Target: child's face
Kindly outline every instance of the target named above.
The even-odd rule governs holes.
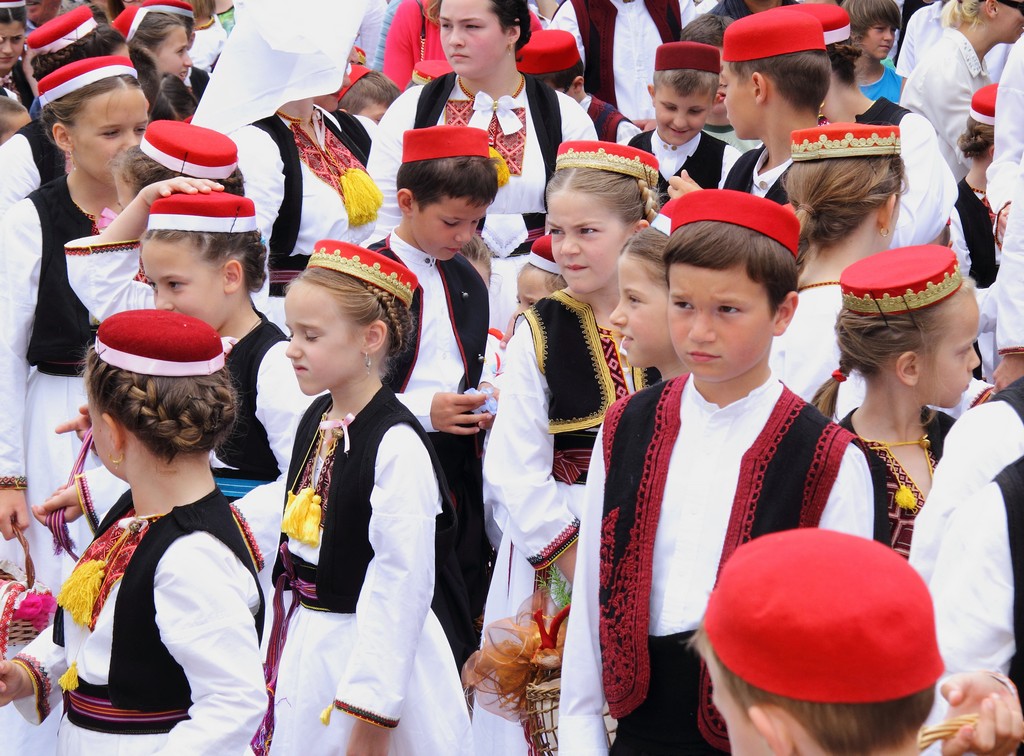
[[[13,114],[5,118],[0,118],[0,145],[9,140],[16,132],[31,121],[27,111]]]
[[[857,43],[864,56],[879,62],[887,57],[894,43],[896,29],[880,22],[868,28]]]
[[[169,73],[184,81],[192,66],[192,61],[189,55],[190,42],[186,30],[182,27],[175,27],[160,44],[155,52],[157,66],[160,73]]]
[[[728,62],[723,62],[721,80],[725,88],[725,96],[724,101],[729,121],[733,127],[738,137],[742,139],[756,139],[760,130],[758,126],[760,117],[757,111],[753,88],[753,77],[739,78]]]
[[[148,122],[147,101],[140,89],[117,89],[90,99],[81,110],[73,125],[57,124],[54,128],[58,146],[63,150],[72,152],[76,170],[81,170],[91,178],[106,185],[113,185],[113,178],[109,166],[110,161],[120,153],[140,143]]]
[[[456,198],[446,197],[422,207],[413,198],[403,210],[403,224],[407,225],[416,247],[427,254],[440,260],[450,260],[458,254],[462,246],[473,237],[480,221],[486,214],[488,205],[482,205],[466,198]]]
[[[229,290],[234,291],[238,285],[231,286],[226,279],[224,266],[215,266],[203,260],[184,242],[173,243],[158,239],[148,239],[142,244],[141,255],[143,266],[154,292],[154,306],[159,309],[177,312],[202,320],[220,332],[229,317],[231,309],[228,298]]]
[[[617,293],[617,264],[620,251],[632,235],[640,228],[642,224],[628,224],[620,220],[614,209],[595,202],[585,195],[570,191],[560,191],[549,198],[547,220],[552,240],[552,251],[571,294],[586,301],[593,295]]]
[[[359,112],[352,114],[362,116],[371,120],[375,123],[379,124],[388,107],[384,102],[376,102],[369,104]]]
[[[768,360],[773,338],[785,332],[796,308],[797,293],[792,292],[773,314],[765,286],[751,280],[743,267],[715,270],[677,263],[669,268],[669,327],[676,354],[693,376],[695,386],[708,401],[724,406],[744,397],[767,380],[770,375]]]
[[[447,59],[455,72],[461,76],[473,79],[488,76],[504,65],[510,45],[514,45],[520,35],[518,27],[506,30],[501,25],[490,0],[443,0],[440,5],[440,39]]]
[[[611,316],[611,323],[622,335],[621,350],[626,355],[631,366],[639,368],[655,367],[660,369],[666,366],[677,365],[679,361],[674,351],[668,328],[668,288],[664,280],[659,280],[652,265],[627,252],[619,257],[618,267],[619,301]]]
[[[21,23],[0,23],[0,76],[5,76],[9,74],[24,51],[24,45],[26,33],[25,25]]]
[[[697,93],[682,96],[671,87],[649,87],[655,112],[658,136],[667,144],[677,146],[686,144],[700,133],[710,112],[714,99],[714,95]]]
[[[548,277],[545,272],[527,263],[520,272],[517,279],[517,313],[522,312],[531,307],[539,300],[553,293],[546,285]]]
[[[942,335],[933,352],[924,360],[922,383],[919,388],[921,403],[947,408],[958,405],[973,376],[973,370],[981,363],[973,346],[977,338],[979,322],[979,310],[975,297],[970,292],[959,292],[944,306]]]

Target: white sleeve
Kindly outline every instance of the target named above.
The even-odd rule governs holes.
[[[356,608],[357,638],[336,694],[337,703],[371,712],[396,723],[400,718],[420,639],[434,591],[435,565],[435,521],[442,508],[438,484],[427,450],[415,430],[400,424],[387,431],[378,448],[373,489],[370,498],[372,512],[369,527],[369,538],[374,554],[361,589]]]
[[[681,23],[681,27],[684,27],[698,15],[693,0],[679,0],[679,7]]]
[[[905,82],[900,105],[926,118],[935,129],[939,148],[955,179],[967,174],[966,160],[957,145],[958,139],[965,128],[973,91],[969,81],[960,81],[954,73],[962,68],[952,67],[948,60],[937,61],[935,56],[943,54],[937,46],[920,63],[917,69]]]
[[[586,56],[582,37],[574,7],[571,2],[562,2],[550,23],[549,28],[563,30],[571,33],[575,39],[581,60],[585,66],[586,62]]]
[[[1021,305],[1024,301],[1024,213],[1018,209],[1024,208],[1024,174],[1019,174],[1015,179],[1012,196],[1016,210],[1010,211],[1003,242],[1000,267],[997,276],[997,286],[991,294],[996,305],[996,345],[1000,351],[1024,351],[1024,309]]]
[[[871,539],[874,535],[875,516],[874,501],[874,488],[867,459],[862,449],[855,444],[851,444],[845,453],[840,468],[819,522],[819,527]]]
[[[949,227],[950,233],[950,246],[956,255],[959,266],[962,271],[970,271],[970,252],[964,235],[962,222],[959,210],[957,210],[951,214]],[[901,244],[898,246],[905,246]]]
[[[431,407],[436,393],[433,387],[426,387],[415,390],[397,393],[396,397],[416,418],[426,432],[430,433],[437,432],[432,424],[431,415]]]
[[[284,166],[278,146],[268,134],[257,127],[248,125],[229,134],[238,147],[238,166],[244,176],[245,196],[254,202],[257,224],[265,240],[269,240],[284,198]]]
[[[6,408],[0,415],[0,476],[26,476],[26,466],[24,445],[26,390],[29,373],[27,353],[34,325],[34,316],[38,298],[42,257],[42,237],[39,216],[33,203],[27,198],[14,205],[0,221],[0,279],[4,283],[0,290],[0,404]]]
[[[1012,197],[1019,167],[1024,153],[1024,57],[1024,46],[1014,44],[1000,79],[997,95],[994,160],[987,170],[987,196],[996,212]]]
[[[627,145],[636,136],[642,133],[641,129],[630,121],[624,120],[618,125],[616,132],[616,143],[623,145]]]
[[[156,620],[162,642],[184,671],[190,685],[193,704],[189,710],[190,719],[175,725],[158,754],[162,756],[190,753],[241,753],[246,750],[267,708],[267,697],[254,618],[259,599],[257,584],[246,568],[228,548],[208,533],[196,532],[178,539],[167,550],[157,566],[154,581]]]
[[[528,320],[526,326],[517,329],[507,347],[508,366],[484,465],[484,495],[496,512],[499,507],[509,514],[505,530],[517,550],[537,569],[548,567],[578,536],[579,521],[570,509],[569,500],[553,477],[554,439],[550,432],[548,413],[550,392],[538,364]]]
[[[64,247],[69,282],[76,295],[92,316],[101,322],[112,315],[123,311],[154,308],[153,290],[148,284],[134,280],[140,269],[140,249],[138,241],[128,241],[121,243],[91,244],[95,236],[71,241]]]
[[[257,371],[256,390],[257,397],[255,415],[266,431],[270,447],[274,454],[279,470],[286,474],[290,463],[298,422],[314,398],[302,393],[290,361],[285,354],[289,342],[279,342],[271,347],[264,356]]]
[[[414,127],[415,113],[423,87],[413,87],[402,94],[386,111],[380,122],[371,147],[367,168],[369,174],[383,194],[383,204],[378,213],[376,226],[367,243],[374,242],[386,237],[401,221],[401,214],[398,208],[396,181],[397,171],[402,162],[403,138],[405,131]]]
[[[927,244],[933,241],[942,231],[951,216],[956,215],[954,208],[958,194],[956,181],[940,150],[935,130],[926,118],[915,113],[905,115],[900,123],[902,156],[905,169],[905,190],[899,201],[899,212],[892,242],[893,247]]]
[[[24,136],[17,133],[0,146],[0,175],[3,179],[0,183],[0,218],[10,208],[40,186],[41,178],[36,164],[33,158],[30,144]]]
[[[388,0],[372,0],[367,5],[363,18],[358,31],[357,40],[358,46],[371,58],[381,38],[381,31]]]
[[[558,738],[560,747],[564,752],[584,756],[604,756],[608,751],[603,713],[605,704],[602,679],[603,665],[599,635],[599,596],[600,546],[606,476],[603,455],[603,429],[598,435],[591,459],[582,512],[573,588],[572,605],[569,616],[563,656]]]
[[[724,151],[720,187],[725,184],[724,183],[736,162],[742,154],[738,149],[731,145],[727,144]]]
[[[904,79],[908,78],[916,66],[917,61],[916,48],[916,39],[919,33],[918,28],[925,19],[923,14],[915,21],[915,16],[920,15],[915,13],[907,23],[907,29],[906,34],[900,42],[899,51],[899,58],[895,66],[896,72]]]

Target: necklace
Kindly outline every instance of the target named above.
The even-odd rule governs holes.
[[[461,75],[457,79],[459,87],[462,92],[468,99],[473,100],[477,94],[468,90],[464,84]],[[525,84],[525,77],[521,74],[519,74],[519,83],[515,90],[511,95],[513,99],[519,96],[523,91]]]
[[[826,281],[800,286],[798,288],[798,293],[810,289],[823,287],[830,286],[836,286],[840,285],[840,281]]]

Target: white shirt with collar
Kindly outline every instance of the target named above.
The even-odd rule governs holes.
[[[626,145],[636,136],[642,132],[640,128],[628,120],[621,121],[616,130],[616,143]],[[592,96],[586,93],[583,98],[579,103],[583,110],[589,114],[589,108],[592,102]]]
[[[768,158],[768,153],[766,148],[761,153],[753,169],[753,180],[751,192],[754,196],[764,198],[770,190],[779,180],[792,163],[792,159],[788,159],[777,167],[767,170],[762,170]]]
[[[430,419],[430,410],[434,395],[440,392],[456,393],[464,389],[463,382],[465,370],[449,311],[443,282],[435,258],[411,245],[392,233],[389,239],[391,249],[406,266],[416,274],[421,290],[422,313],[418,329],[418,351],[405,391],[396,395],[415,416],[427,432],[435,431]]]
[[[663,141],[655,130],[652,136],[652,152],[659,162],[659,171],[662,177],[667,180],[678,174],[688,160],[697,150],[703,136],[703,132],[698,132],[694,138],[682,145],[671,145]],[[721,170],[720,187],[741,154],[734,146],[726,144],[723,155]]]

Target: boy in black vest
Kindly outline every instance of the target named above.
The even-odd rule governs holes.
[[[653,84],[649,88],[655,112],[656,129],[640,134],[630,141],[629,145],[653,154],[659,161],[659,192],[665,199],[671,176],[685,176],[704,189],[717,189],[740,155],[739,151],[722,141],[702,132],[718,91],[721,66],[719,50],[712,46],[694,42],[674,42],[659,46],[656,52]]]
[[[784,205],[789,202],[781,179],[790,165],[790,136],[792,131],[817,126],[819,110],[830,85],[831,66],[825,47],[823,27],[817,19],[778,8],[741,18],[726,29],[724,35],[722,78],[726,88],[725,101],[729,119],[740,139],[759,139],[764,146],[747,152],[736,162],[723,184],[723,188],[747,192]]]
[[[665,260],[668,267],[670,336],[677,353],[692,373],[646,389],[611,406],[595,448],[581,523],[573,598],[562,673],[559,745],[571,754],[607,754],[603,708],[606,701],[619,726],[611,754],[716,754],[729,748],[724,724],[712,704],[706,671],[686,647],[702,617],[720,567],[740,544],[767,533],[801,527],[822,527],[885,540],[884,480],[874,481],[864,452],[853,435],[830,422],[772,378],[768,361],[773,337],[784,333],[797,307],[796,253],[800,227],[791,209],[736,191],[704,190],[676,205]]]
[[[493,423],[493,414],[477,411],[486,399],[485,395],[464,395],[465,390],[479,386],[484,359],[489,319],[488,291],[479,274],[458,251],[473,236],[498,190],[497,167],[490,157],[487,132],[462,126],[436,126],[406,131],[403,140],[403,161],[396,178],[398,204],[403,219],[377,250],[411,268],[419,280],[411,308],[416,328],[410,347],[391,369],[388,384],[425,428],[440,459],[457,510],[459,527],[456,551],[468,594],[473,618],[481,615],[488,586],[491,548],[484,530],[480,431]]]

